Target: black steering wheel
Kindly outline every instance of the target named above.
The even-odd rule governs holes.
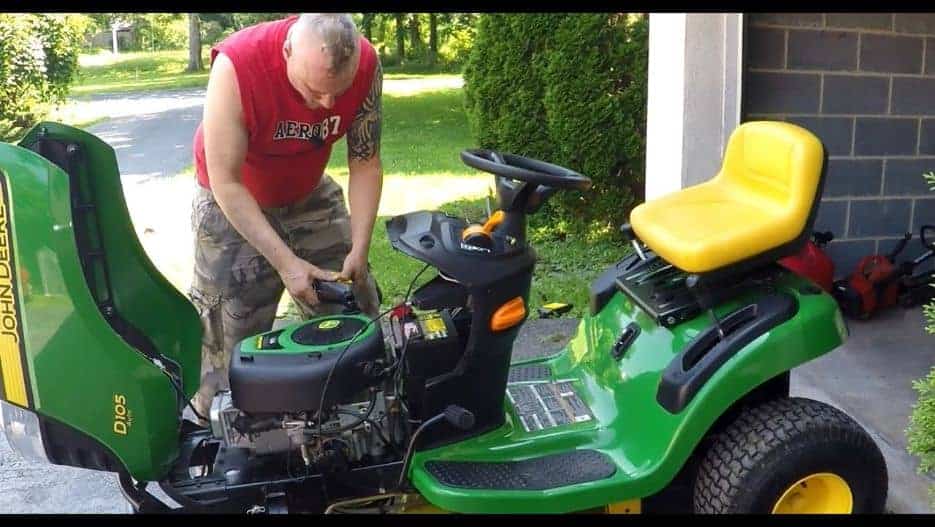
[[[499,152],[486,149],[466,149],[461,152],[461,159],[467,165],[473,168],[515,180],[560,189],[588,190],[592,183],[589,177],[560,166],[513,154]]]

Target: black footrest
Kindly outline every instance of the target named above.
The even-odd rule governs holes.
[[[430,461],[425,464],[427,471],[437,480],[445,486],[481,490],[510,490],[529,491],[544,490],[605,479],[611,477],[616,471],[616,466],[609,456],[594,450],[576,450],[574,451],[511,462],[478,462]]]

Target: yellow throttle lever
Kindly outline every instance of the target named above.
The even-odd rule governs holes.
[[[462,241],[466,244],[486,249],[491,249],[493,245],[493,241],[491,235],[493,231],[504,219],[504,213],[500,210],[496,210],[483,225],[477,224],[473,224],[465,228],[462,234]]]

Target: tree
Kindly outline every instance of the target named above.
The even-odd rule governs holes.
[[[362,30],[364,35],[367,40],[372,42],[373,38],[372,30],[374,18],[376,17],[376,13],[364,13],[362,19],[361,24]]]
[[[423,47],[423,43],[421,37],[421,30],[419,22],[419,13],[411,13],[409,16],[410,49],[410,56],[418,56]]]
[[[396,32],[397,54],[400,61],[405,60],[405,36],[404,19],[405,15],[401,13],[395,13],[396,28]]]
[[[187,72],[201,72],[203,68],[201,53],[202,49],[201,40],[200,24],[199,15],[196,13],[188,13],[189,23],[189,60]]]
[[[429,26],[430,30],[429,35],[429,46],[430,50],[429,55],[429,62],[432,66],[436,63],[438,51],[437,24],[437,13],[429,13]]]

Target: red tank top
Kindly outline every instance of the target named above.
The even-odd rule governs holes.
[[[233,62],[240,91],[244,121],[248,134],[248,145],[241,181],[262,207],[279,207],[294,203],[306,196],[318,185],[328,162],[333,144],[343,137],[369,91],[375,70],[376,54],[371,44],[361,35],[359,65],[351,87],[337,98],[332,108],[309,109],[288,80],[282,49],[288,30],[298,17],[293,16],[283,20],[262,23],[239,30],[211,49],[211,62],[222,52]],[[195,132],[193,148],[197,180],[204,187],[209,188],[201,123]]]

